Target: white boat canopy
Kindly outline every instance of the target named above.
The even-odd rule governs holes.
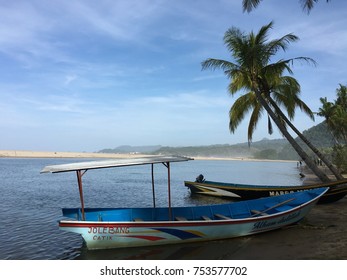
[[[170,162],[180,162],[192,160],[194,159],[186,157],[178,156],[150,156],[146,157],[131,158],[121,159],[117,159],[97,161],[93,161],[72,163],[55,165],[51,165],[44,167],[41,171],[41,173],[56,173],[76,171],[81,204],[81,208],[83,220],[85,220],[84,202],[82,181],[82,177],[88,170],[92,169],[96,169],[109,168],[151,164],[153,201],[153,206],[155,207],[154,173],[153,165],[155,164],[161,163],[166,167],[168,171],[168,191],[169,213],[169,217],[171,220],[171,198],[170,175]]]
[[[122,159],[116,159],[97,161],[93,161],[72,163],[55,165],[51,165],[44,167],[41,171],[41,173],[54,173],[76,171],[94,169],[108,168],[129,166],[140,165],[152,164],[174,162],[181,162],[183,161],[194,160],[191,158],[179,156],[149,156],[147,157],[130,158]]]

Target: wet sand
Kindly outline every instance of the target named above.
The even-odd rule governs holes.
[[[322,204],[315,206],[306,218],[297,225],[290,226],[279,230],[250,237],[238,251],[224,256],[224,259],[253,259],[276,260],[317,259],[326,260],[347,259],[347,199],[345,198],[337,202],[330,204]]]
[[[290,226],[274,231],[252,236],[245,238],[241,238],[241,244],[238,250],[229,252],[222,254],[222,259],[241,259],[272,260],[299,260],[303,259],[320,260],[347,260],[347,196],[335,203],[321,204],[316,205],[304,219],[298,224]],[[305,167],[302,171],[305,175],[304,183],[305,185],[317,183],[321,181],[309,170]],[[229,243],[234,241],[228,241],[223,243],[227,247]],[[329,174],[325,167],[321,168]]]

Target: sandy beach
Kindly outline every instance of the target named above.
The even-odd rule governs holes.
[[[0,157],[7,157],[12,158],[10,157],[21,158],[128,158],[140,156],[137,154],[127,154],[105,153],[82,152],[64,152],[42,151],[37,151],[17,150],[0,150]]]

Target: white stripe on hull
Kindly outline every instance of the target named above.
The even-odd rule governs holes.
[[[296,222],[302,219],[309,211],[314,206],[312,205],[293,211],[272,216],[271,218],[261,217],[238,220],[191,221],[177,222],[120,222],[114,223],[98,222],[60,221],[64,226],[59,227],[64,230],[81,234],[89,249],[100,249],[126,247],[133,247],[192,242],[213,240],[230,238],[254,234],[276,229]]]
[[[218,196],[229,197],[236,198],[240,198],[242,197],[230,191],[226,191],[222,189],[213,187],[209,187],[201,185],[196,184],[195,186],[203,191],[199,192],[197,192],[195,193],[202,194],[206,194],[208,193],[209,195]]]

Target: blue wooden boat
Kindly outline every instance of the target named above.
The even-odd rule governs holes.
[[[254,199],[262,197],[270,197],[299,191],[308,190],[316,188],[329,187],[329,190],[320,198],[318,203],[328,203],[335,202],[346,196],[347,192],[347,180],[333,181],[333,182],[294,186],[288,186],[282,185],[278,186],[272,185],[256,185],[210,181],[204,179],[204,175],[200,174],[195,181],[184,181],[185,186],[189,188],[192,194],[197,194],[220,197],[226,198],[230,198],[234,200],[241,200]]]
[[[126,247],[132,247],[169,244],[215,240],[255,234],[276,229],[298,222],[306,215],[328,188],[320,188],[273,197],[223,204],[199,206],[177,207],[171,207],[170,190],[170,163],[190,160],[189,158],[179,157],[148,157],[144,158],[85,162],[79,163],[47,166],[40,172],[44,173],[76,172],[81,202],[81,208],[63,208],[63,214],[64,218],[58,222],[60,229],[79,234],[83,237],[88,249],[100,249]],[[95,169],[148,164],[152,164],[152,176],[153,174],[153,165],[163,163],[168,172],[168,187],[169,203],[168,207],[155,207],[155,195],[153,195],[154,205],[148,208],[84,208],[82,177],[87,170]],[[154,182],[152,182],[152,189],[154,194]]]

